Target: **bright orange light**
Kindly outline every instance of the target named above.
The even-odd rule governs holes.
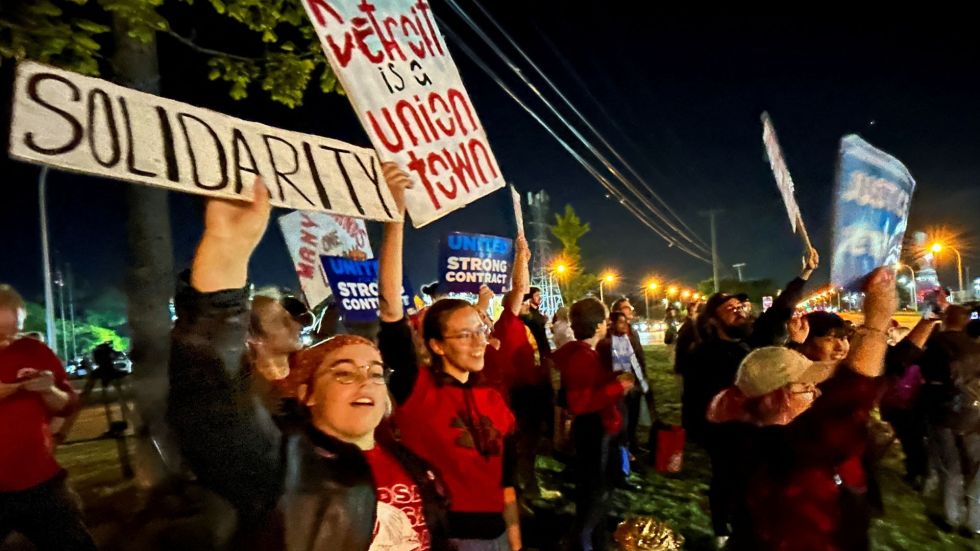
[[[650,282],[648,285],[648,289],[652,291],[654,291],[658,288],[658,284],[655,282]]]
[[[612,283],[615,281],[616,277],[615,275],[611,273],[607,273],[604,277],[603,275],[603,280],[607,283]]]
[[[695,300],[699,300],[701,297],[700,293],[694,293],[693,298]]]
[[[567,270],[567,266],[564,264],[557,264],[554,269],[557,274],[564,274]]]
[[[936,242],[931,245],[930,250],[934,253],[938,253],[942,251],[944,246],[940,243]]]
[[[691,296],[691,294],[689,290],[685,290],[681,292],[681,298],[686,300],[687,299]]]
[[[672,295],[677,294],[678,290],[677,287],[673,286],[670,286],[667,291],[668,295]]]

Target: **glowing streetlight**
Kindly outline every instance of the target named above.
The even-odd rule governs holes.
[[[909,289],[911,294],[913,310],[918,310],[918,301],[917,294],[916,275],[912,266],[900,263],[896,263],[895,267],[896,273],[906,268],[908,269],[912,276],[909,282]],[[943,247],[939,246],[940,250]],[[938,243],[934,245],[935,247]]]
[[[964,290],[963,281],[962,259],[959,251],[955,248],[951,246],[942,244],[938,242],[934,242],[930,248],[931,252],[937,254],[947,248],[956,254],[957,262],[958,280],[960,293],[962,294]]]
[[[644,292],[645,308],[645,317],[649,320],[649,293],[657,291],[658,285],[656,281],[651,281],[643,287]]]
[[[616,278],[615,274],[608,272],[603,276],[602,276],[599,283],[600,297],[600,301],[604,303],[604,284],[608,284],[611,285],[615,282]]]
[[[684,300],[686,300],[691,297],[691,292],[688,290],[684,290],[680,293],[680,297]]]
[[[568,267],[564,264],[559,263],[555,266],[554,270],[557,274],[562,275],[566,273],[568,269]]]
[[[674,286],[672,286],[668,288],[667,293],[668,296],[672,296],[677,294],[678,292],[678,288]]]

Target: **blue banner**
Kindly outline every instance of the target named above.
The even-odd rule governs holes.
[[[344,314],[345,321],[370,322],[378,319],[379,302],[378,285],[378,259],[372,259],[360,261],[338,256],[321,256],[321,262],[335,298]],[[402,297],[403,306],[409,315],[415,311],[409,282],[406,276],[403,280]]]
[[[449,234],[443,242],[440,257],[440,281],[445,284],[447,292],[466,293],[478,293],[481,285],[485,284],[496,293],[502,293],[508,286],[512,267],[513,249],[513,240],[497,236],[454,232]]]
[[[897,159],[875,148],[856,135],[848,135],[841,139],[837,184],[831,280],[833,285],[852,289],[866,275],[879,266],[893,265],[899,261],[915,182],[905,166]]]

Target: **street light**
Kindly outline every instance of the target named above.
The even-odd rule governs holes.
[[[683,290],[680,295],[681,299],[686,301],[691,296],[691,292],[688,290]]]
[[[914,269],[910,265],[898,263],[894,266],[897,273],[902,269],[907,268],[910,272],[912,276],[909,285],[911,293],[913,310],[918,311],[917,291],[916,276]]]
[[[559,275],[564,275],[568,269],[566,265],[564,264],[558,263],[554,268],[555,273]]]
[[[600,296],[600,300],[604,305],[604,284],[612,284],[615,282],[616,276],[612,273],[607,272],[606,275],[602,276],[599,283]]]
[[[956,254],[957,264],[959,290],[961,294],[964,292],[963,279],[962,261],[960,253],[956,248],[936,242],[932,244],[930,248],[931,252],[938,254],[939,253],[946,248],[951,250]]]
[[[677,294],[678,292],[678,288],[674,286],[672,286],[668,288],[667,292],[667,296],[672,296]]]
[[[656,292],[658,285],[655,281],[651,281],[646,285],[644,287],[645,313],[645,317],[649,320],[649,299],[648,292]]]

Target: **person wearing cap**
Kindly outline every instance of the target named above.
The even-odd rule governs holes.
[[[192,543],[210,548],[365,551],[450,549],[445,518],[447,504],[434,470],[379,426],[392,407],[387,384],[389,373],[374,342],[354,335],[337,335],[307,350],[294,351],[295,326],[270,302],[280,324],[249,333],[253,318],[247,279],[248,262],[267,226],[270,212],[268,191],[257,179],[251,203],[212,199],[207,202],[204,232],[187,280],[180,285],[175,301],[178,316],[171,336],[170,383],[167,420],[199,485],[222,496],[236,511],[237,526],[233,531],[216,523],[197,533],[213,539]],[[284,417],[267,407],[262,388],[269,380],[291,379],[298,383],[290,387],[306,414]],[[141,541],[129,548],[169,550],[191,542],[179,541],[173,532],[158,533],[153,546]],[[280,354],[293,349],[294,362],[268,361],[258,366],[262,354]],[[245,349],[250,338],[252,354]],[[259,321],[271,321],[259,313]]]
[[[752,442],[729,460],[746,464],[745,515],[737,524],[729,547],[736,549],[769,550],[860,550],[869,548],[870,509],[866,496],[869,478],[862,461],[869,442],[867,425],[879,391],[878,377],[884,373],[888,323],[897,306],[894,273],[885,267],[870,274],[865,289],[865,322],[842,359],[840,347],[817,345],[812,338],[803,350],[821,350],[818,361],[788,347],[764,347],[753,351],[741,361],[733,386],[715,396],[707,413],[710,422],[757,427],[748,433]]]
[[[693,349],[683,373],[682,423],[690,439],[704,445],[712,462],[712,477],[709,494],[713,528],[716,536],[716,545],[722,546],[731,532],[730,524],[735,521],[735,512],[741,508],[744,480],[743,465],[730,459],[748,439],[747,427],[710,425],[705,416],[709,403],[716,394],[734,383],[737,370],[743,358],[753,349],[765,345],[782,344],[786,334],[786,326],[802,296],[803,289],[807,281],[819,264],[819,256],[815,250],[810,249],[800,276],[791,281],[767,311],[752,321],[745,311],[742,300],[733,295],[718,292],[709,297],[697,318],[697,332],[701,340]]]

